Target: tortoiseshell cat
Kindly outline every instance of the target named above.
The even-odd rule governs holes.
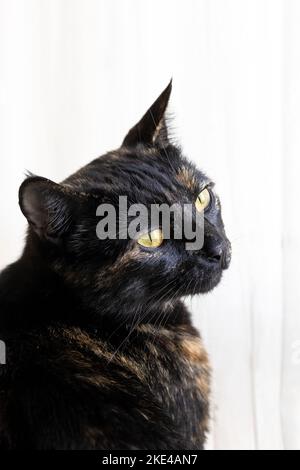
[[[183,157],[180,150],[169,141],[165,113],[171,91],[171,82],[136,126],[130,130],[119,149],[96,159],[60,184],[41,177],[29,176],[20,187],[20,207],[29,224],[26,246],[20,259],[2,272],[0,278],[0,339],[6,342],[7,365],[0,365],[0,449],[203,449],[208,428],[209,407],[210,366],[199,335],[192,325],[189,313],[180,298],[187,295],[207,292],[216,286],[230,261],[230,245],[224,231],[219,200],[209,179]],[[96,209],[102,202],[117,203],[119,195],[126,195],[131,203],[200,203],[205,203],[205,235],[203,249],[196,251],[186,251],[184,240],[165,240],[154,248],[141,245],[133,240],[99,240],[96,234]]]

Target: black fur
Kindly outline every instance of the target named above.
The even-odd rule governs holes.
[[[0,366],[0,449],[202,449],[208,427],[209,407],[209,363],[199,335],[192,325],[189,313],[179,298],[188,295],[207,292],[217,285],[230,260],[230,245],[224,232],[219,201],[210,180],[183,157],[181,150],[169,141],[165,113],[171,90],[171,83],[137,125],[129,131],[121,148],[96,159],[60,184],[30,175],[20,187],[20,208],[30,224],[26,244],[22,257],[2,272],[0,278],[0,339],[6,342],[8,364]],[[127,195],[129,203],[193,203],[204,186],[210,187],[211,203],[205,214],[205,244],[199,252],[186,251],[185,240],[167,240],[155,250],[143,248],[132,240],[99,240],[96,235],[96,208],[100,203],[109,202],[117,206],[119,195]]]

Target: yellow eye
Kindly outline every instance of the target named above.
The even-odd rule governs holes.
[[[210,194],[208,189],[206,188],[201,191],[196,200],[195,204],[197,211],[201,212],[207,208],[210,202]]]
[[[141,236],[137,241],[140,245],[145,247],[152,248],[156,248],[160,246],[162,244],[163,240],[163,235],[161,230],[160,229],[156,229],[152,231]]]

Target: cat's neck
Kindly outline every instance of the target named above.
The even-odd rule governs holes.
[[[43,264],[39,257],[30,257],[24,252],[23,256],[17,261],[6,268],[0,275],[0,296],[1,324],[20,326],[24,324],[42,320],[43,316],[46,320],[55,305],[55,299],[58,300],[59,282],[55,277]],[[60,301],[64,298],[59,296]]]
[[[183,319],[176,316],[176,302],[162,302],[151,307],[140,305],[135,307],[133,303],[130,307],[122,304],[122,298],[115,303],[107,295],[102,298],[95,297],[92,292],[71,289],[59,275],[50,269],[38,252],[27,247],[20,259],[6,268],[0,275],[0,326],[22,328],[42,324],[46,325],[55,322],[100,327],[104,324],[106,328],[115,329],[116,325],[123,324],[125,329],[129,324],[130,328],[139,318],[144,323],[151,323],[155,324],[159,321],[167,323],[167,321],[182,323]],[[187,317],[184,321],[189,321]]]

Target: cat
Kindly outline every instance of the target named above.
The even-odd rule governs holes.
[[[171,82],[142,118],[127,134],[120,148],[96,159],[59,184],[48,179],[30,174],[21,185],[19,193],[20,208],[29,223],[25,247],[20,259],[6,268],[0,275],[0,338],[6,345],[6,364],[0,365],[0,449],[111,449],[143,450],[203,449],[209,425],[210,383],[210,364],[200,336],[192,324],[191,316],[181,298],[210,291],[219,283],[223,272],[230,264],[231,248],[223,225],[220,202],[210,179],[183,156],[181,149],[171,141],[166,112],[172,86]],[[201,249],[187,251],[184,240],[160,239],[156,245],[146,233],[147,242],[128,239],[99,239],[96,235],[96,208],[103,203],[117,205],[119,195],[126,195],[130,203],[190,203],[204,213],[204,243]]]

